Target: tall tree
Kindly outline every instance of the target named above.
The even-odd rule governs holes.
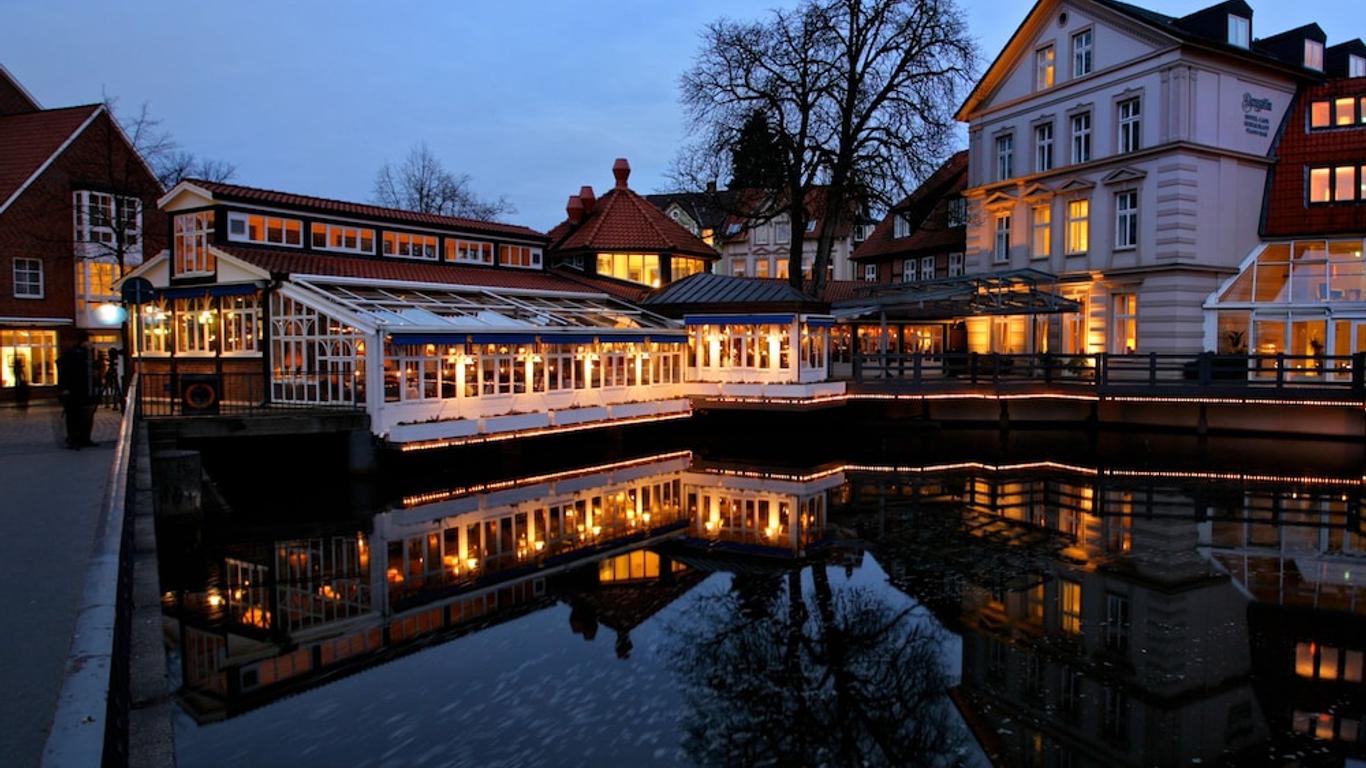
[[[942,161],[954,138],[953,110],[973,75],[977,55],[955,0],[803,0],[794,11],[777,10],[760,22],[742,23],[720,20],[705,28],[701,52],[682,82],[682,101],[696,136],[679,165],[694,172],[728,156],[755,110],[762,111],[775,129],[784,167],[782,187],[772,190],[774,199],[787,208],[792,229],[789,276],[795,286],[801,285],[801,251],[809,198],[823,206],[816,214],[822,221],[813,268],[813,292],[821,292],[836,232],[864,205],[890,206]],[[820,196],[808,196],[818,185],[824,189]]]
[[[467,174],[455,174],[446,169],[424,141],[413,147],[402,164],[396,167],[387,161],[379,170],[374,183],[373,198],[376,203],[390,207],[426,213],[492,221],[502,216],[516,213],[516,208],[504,197],[493,200],[480,197],[471,188],[471,177]]]
[[[755,110],[744,124],[730,152],[732,177],[729,185],[732,190],[753,189],[771,191],[781,187],[783,175],[783,153],[778,138],[763,111]]]

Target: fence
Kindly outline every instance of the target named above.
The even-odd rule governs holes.
[[[358,388],[337,386],[338,373],[292,373],[283,381],[269,381],[260,373],[217,372],[213,373],[178,372],[174,373],[141,373],[140,404],[144,418],[158,418],[261,414],[283,410],[345,409],[358,410],[364,407],[363,395]],[[337,392],[345,395],[334,399],[317,397],[318,392]],[[313,393],[306,401],[298,393]]]
[[[1366,396],[1366,352],[1345,356],[1313,355],[1259,355],[1095,354],[1090,355],[943,353],[903,353],[869,354],[855,351],[852,362],[853,380],[860,383],[879,382],[929,391],[988,386],[1048,385],[1066,389],[1087,390],[1102,394],[1159,394],[1181,390],[1220,391],[1275,391],[1302,394],[1332,392],[1354,397]]]

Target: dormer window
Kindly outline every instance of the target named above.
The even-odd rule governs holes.
[[[1349,55],[1348,64],[1348,77],[1353,78],[1366,77],[1366,57],[1355,55]]]
[[[947,226],[952,227],[957,227],[966,226],[967,222],[967,199],[959,197],[950,201],[947,216]]]
[[[1324,50],[1323,45],[1320,41],[1306,39],[1304,50],[1304,67],[1319,71],[1323,71],[1323,60]]]
[[[911,232],[911,225],[909,220],[904,214],[896,214],[894,218],[894,238],[902,238],[910,236]]]
[[[1228,43],[1237,47],[1246,48],[1250,48],[1250,19],[1240,16],[1230,14],[1228,17]]]
[[[1042,90],[1053,87],[1055,80],[1055,48],[1050,45],[1036,51],[1036,90]]]

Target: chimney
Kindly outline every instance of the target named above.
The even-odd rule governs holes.
[[[628,189],[627,181],[631,171],[629,163],[626,158],[619,158],[615,160],[612,170],[616,182],[614,186],[618,189]]]
[[[583,200],[578,196],[570,195],[566,207],[566,211],[570,224],[576,226],[583,221],[585,213],[585,206]]]
[[[582,202],[583,210],[584,217],[590,216],[594,212],[596,200],[594,192],[591,186],[584,185],[581,189],[578,195]]]

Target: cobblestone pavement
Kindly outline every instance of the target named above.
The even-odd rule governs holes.
[[[0,766],[38,766],[62,680],[63,670],[82,590],[85,570],[105,491],[121,414],[103,407],[99,410],[92,437],[100,446],[79,451],[65,450],[60,409],[47,403],[26,408],[0,407],[0,585],[0,616],[4,616],[6,631],[0,634],[0,692]]]

